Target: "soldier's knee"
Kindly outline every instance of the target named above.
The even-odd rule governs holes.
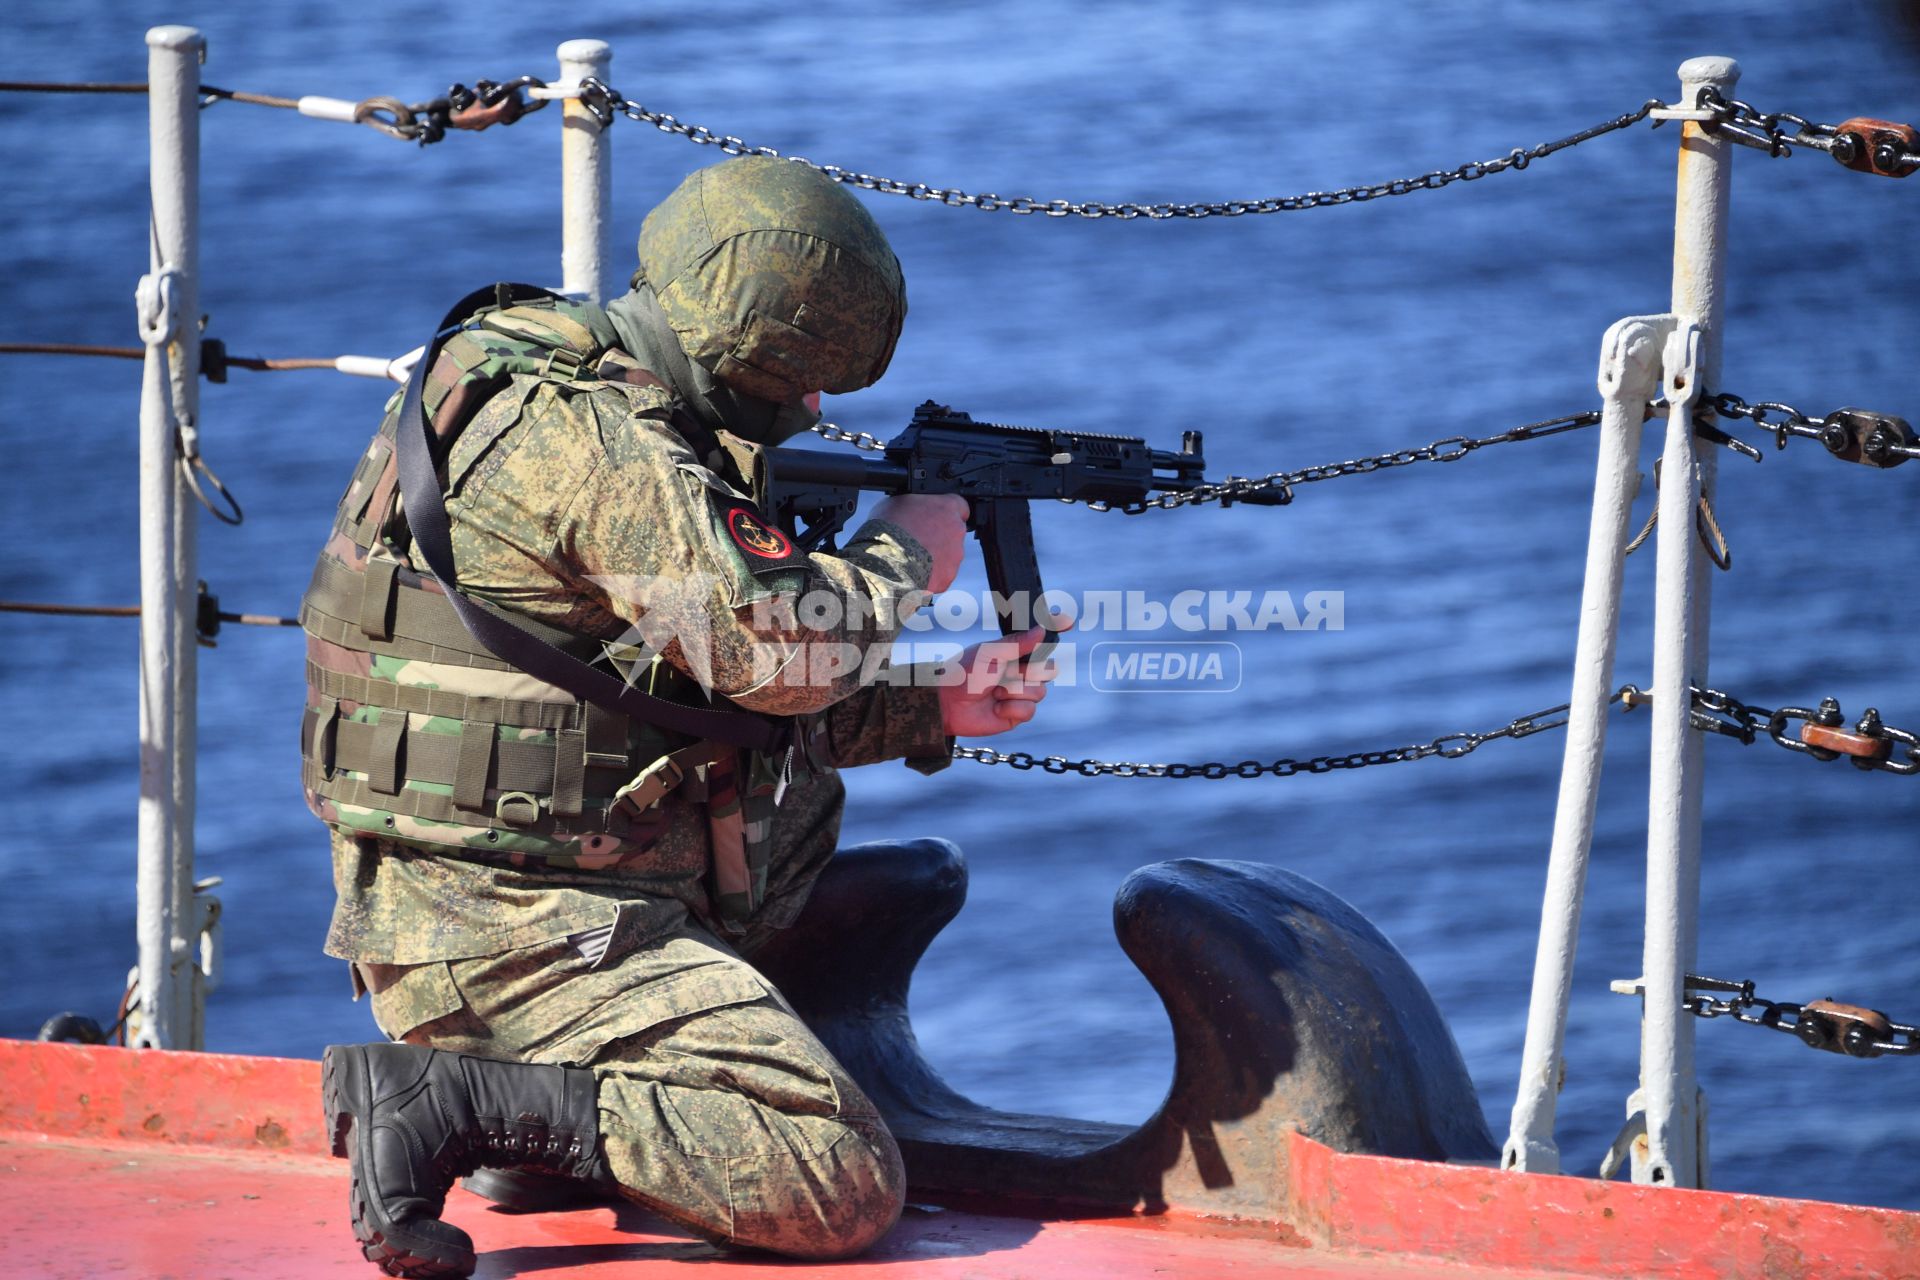
[[[847,1143],[859,1152],[850,1162],[861,1167],[859,1176],[853,1180],[858,1189],[854,1195],[856,1212],[848,1215],[846,1228],[840,1232],[834,1257],[849,1257],[865,1252],[892,1230],[905,1206],[906,1179],[899,1147],[890,1132],[877,1121],[870,1125],[852,1129]]]
[[[789,1186],[766,1197],[766,1207],[780,1206],[776,1212],[736,1217],[737,1240],[792,1257],[819,1261],[849,1258],[864,1252],[884,1237],[896,1223],[904,1206],[906,1181],[897,1143],[880,1122],[849,1121],[821,1159],[806,1162],[791,1173]]]

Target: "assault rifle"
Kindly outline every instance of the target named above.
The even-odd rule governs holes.
[[[1190,492],[1205,483],[1201,432],[1185,431],[1179,453],[1150,449],[1142,439],[1106,434],[1018,427],[973,421],[969,415],[930,401],[920,404],[904,431],[885,446],[884,461],[787,447],[768,450],[770,512],[803,551],[828,550],[855,510],[860,490],[897,494],[956,494],[969,500],[969,527],[979,540],[1003,635],[1024,631],[1043,591],[1027,503],[1046,498],[1131,505],[1156,492]],[[1270,504],[1281,499],[1260,495],[1240,500]]]

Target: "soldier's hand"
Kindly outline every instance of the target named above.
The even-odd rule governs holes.
[[[875,507],[870,518],[886,520],[903,528],[926,548],[934,561],[927,590],[932,594],[940,594],[951,586],[963,558],[969,506],[965,499],[955,495],[931,495],[909,494],[888,497]]]
[[[941,684],[938,689],[945,733],[956,736],[973,737],[996,735],[1030,720],[1047,692],[1047,685],[1058,673],[1058,665],[1049,660],[1027,663],[1023,661],[1048,633],[1037,625],[1021,635],[980,642],[964,651],[957,662],[965,678],[957,682]],[[1070,628],[1071,622],[1063,624],[1058,630]]]

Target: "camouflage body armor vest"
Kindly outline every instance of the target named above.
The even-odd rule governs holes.
[[[438,582],[412,565],[394,455],[401,397],[397,393],[346,491],[300,608],[308,639],[307,704],[302,723],[303,782],[312,812],[346,831],[457,850],[459,856],[519,865],[601,870],[644,865],[647,848],[668,823],[660,803],[670,792],[706,805],[713,851],[709,896],[720,924],[742,922],[756,910],[765,887],[777,764],[759,753],[687,738],[586,701],[502,662],[471,637]],[[525,399],[545,382],[597,382],[604,355],[619,355],[616,334],[604,312],[590,304],[560,301],[484,308],[442,345],[422,391],[436,454],[443,459],[486,402],[500,394]],[[697,705],[711,705],[690,680],[656,658],[640,679],[649,693]],[[519,626],[584,662],[604,655],[601,641],[548,627],[520,615]]]

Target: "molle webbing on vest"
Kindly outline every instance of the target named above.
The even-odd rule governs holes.
[[[381,793],[367,781],[338,776],[331,780],[323,778],[316,763],[308,760],[304,770],[305,786],[334,803],[427,821],[490,829],[511,830],[563,838],[581,834],[604,834],[620,837],[626,833],[639,810],[614,801],[584,805],[577,816],[548,816],[513,792],[502,796],[493,810],[461,808],[451,795],[405,788],[394,794]]]
[[[303,602],[302,621],[308,632],[330,643],[404,659],[442,662],[499,671],[514,671],[475,642],[444,595],[415,585],[418,576],[388,558],[374,555],[363,570],[352,569],[326,556],[319,559]],[[598,653],[597,643],[522,617],[517,624],[576,656],[591,657]]]
[[[339,701],[329,696],[303,717],[302,744],[308,787],[337,802],[428,819],[492,827],[530,827],[540,820],[542,798],[553,819],[584,819],[573,830],[607,831],[615,825],[616,793],[632,771],[625,753],[588,752],[589,732],[579,729],[557,729],[551,742],[500,740],[498,717],[465,720],[457,734],[412,729],[403,713],[371,723],[339,719]],[[603,770],[589,805],[586,785],[590,763]],[[452,787],[448,796],[405,786],[410,783]],[[469,707],[478,716],[494,710],[483,705],[488,699],[472,698]],[[487,796],[502,792],[489,811]],[[627,806],[628,817],[645,806]]]
[[[479,696],[402,684],[391,681],[329,670],[309,660],[307,668],[308,685],[322,695],[346,703],[462,721],[478,718],[482,706],[497,708],[500,721],[515,727],[539,730],[587,730],[590,750],[615,757],[593,763],[612,767],[624,761],[624,721],[590,704],[549,702]]]
[[[494,726],[467,722],[460,734],[438,734],[409,729],[401,719],[388,726],[337,719],[337,707],[329,705],[303,716],[304,786],[338,804],[424,820],[563,837],[585,833],[624,836],[634,820],[686,779],[732,755],[732,749],[721,744],[697,743],[663,755],[634,782],[590,796],[583,794],[588,764],[601,764],[582,748],[586,734],[567,730],[555,744],[498,741]],[[452,795],[405,786],[405,781],[453,787]],[[551,799],[545,814],[538,800],[550,793]],[[625,758],[617,778],[626,779]]]
[[[469,758],[469,740],[478,740],[484,749],[496,726],[478,721],[466,721],[460,734],[438,733],[408,728],[403,717],[374,723],[343,721],[334,726],[331,768],[366,774],[372,789],[389,796],[399,793],[401,781],[454,786],[456,797],[476,799],[470,808],[480,808],[478,793],[490,790],[554,793],[556,815],[569,816],[579,813],[586,768],[585,734],[578,730],[559,730],[554,743],[492,740],[490,752],[478,750],[478,769]],[[619,774],[603,792],[609,796],[627,777],[622,757]],[[316,752],[316,758],[324,769],[330,761]],[[309,710],[309,725],[319,715]]]

